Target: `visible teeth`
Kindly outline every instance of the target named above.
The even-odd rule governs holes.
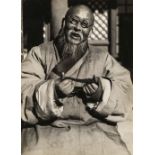
[[[80,37],[80,35],[78,34],[73,33],[72,35],[76,37]]]

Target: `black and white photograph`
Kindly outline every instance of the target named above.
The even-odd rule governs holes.
[[[133,65],[133,0],[21,0],[21,155],[133,155]]]

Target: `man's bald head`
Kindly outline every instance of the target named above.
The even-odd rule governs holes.
[[[89,19],[91,24],[93,25],[94,21],[94,18],[93,13],[90,8],[85,5],[75,5],[77,6],[72,6],[67,12],[65,16],[66,18],[73,14],[80,13],[85,17],[85,16]]]

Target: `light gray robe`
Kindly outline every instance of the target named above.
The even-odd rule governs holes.
[[[91,46],[89,48],[83,57],[79,59],[76,63],[65,75],[70,77],[82,79],[93,78],[94,75],[100,78],[103,90],[102,100],[100,103],[100,110],[97,110],[95,116],[90,114],[86,109],[86,105],[81,98],[77,96],[67,97],[59,99],[59,102],[63,103],[63,106],[58,106],[55,97],[55,80],[59,77],[51,71],[60,60],[58,52],[53,42],[50,42],[33,48],[29,53],[27,57],[22,64],[22,109],[21,111],[22,121],[33,126],[26,127],[22,129],[22,154],[25,155],[97,155],[127,155],[132,154],[132,85],[129,72],[123,67],[107,52],[102,48]],[[82,84],[74,82],[74,86],[82,86]],[[110,88],[107,82],[107,81],[111,81],[111,86]],[[91,105],[91,102],[86,104]],[[55,115],[58,118],[55,120]],[[40,118],[43,120],[40,122]]]

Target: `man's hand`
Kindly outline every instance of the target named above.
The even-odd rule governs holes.
[[[89,83],[90,84],[85,84],[83,88],[83,93],[84,91],[87,102],[96,102],[94,103],[102,101],[101,100],[102,94],[103,96],[103,91],[100,80],[99,79],[95,82]]]
[[[63,94],[67,96],[67,95],[71,94],[71,93],[74,89],[74,84],[72,80],[66,79],[67,80],[63,80],[59,82],[58,81],[56,85],[56,89],[57,89],[63,93]]]
[[[92,84],[85,84],[83,88],[84,93],[87,95],[91,95],[97,91],[98,87],[99,86],[95,83],[90,83]]]

